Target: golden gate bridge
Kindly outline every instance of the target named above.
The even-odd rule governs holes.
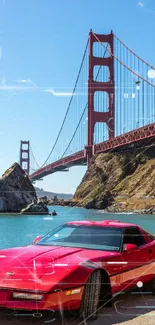
[[[155,137],[155,68],[149,64],[135,53],[112,32],[109,34],[96,34],[91,30],[89,35],[71,97],[61,126],[52,148],[47,157],[41,166],[38,165],[29,141],[21,141],[20,152],[20,164],[32,181],[36,181],[50,174],[60,171],[68,171],[69,167],[80,165],[88,165],[93,155],[110,151],[114,152],[136,148],[141,148],[153,145]]]

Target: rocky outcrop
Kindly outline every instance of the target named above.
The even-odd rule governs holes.
[[[48,200],[47,196],[42,196],[44,197],[38,197],[37,200],[38,203],[41,202],[45,204],[46,206],[48,204],[49,198]]]
[[[59,205],[60,206],[74,206],[74,202],[71,200],[58,199],[56,203],[55,200],[50,199],[48,202],[48,205],[51,206]]]
[[[81,183],[77,189],[73,198],[73,200],[77,202],[82,206],[89,208],[104,209],[108,207],[112,203],[113,199],[112,191],[114,187],[118,184],[122,178],[122,168],[121,157],[117,155],[109,154],[103,154],[96,156],[94,156],[88,169]]]
[[[37,214],[45,215],[49,214],[49,211],[47,207],[43,202],[39,201],[38,203],[32,203],[30,204],[25,208],[21,210],[21,214],[35,214],[39,215]]]
[[[125,153],[112,153],[102,154],[93,157],[90,165],[81,183],[77,189],[73,198],[74,204],[88,208],[103,209],[109,212],[129,212],[131,211],[139,213],[155,213],[155,155],[154,150],[146,150],[142,153],[136,151]]]
[[[0,180],[0,212],[20,212],[22,208],[26,207],[29,204],[35,199],[36,199],[36,194],[35,190],[28,177],[25,173],[21,168],[18,163],[15,163],[3,174],[1,179]]]

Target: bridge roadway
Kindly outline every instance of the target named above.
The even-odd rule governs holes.
[[[93,154],[96,154],[110,152],[117,152],[123,150],[127,150],[136,147],[143,147],[152,144],[155,140],[155,123],[153,123],[121,135],[100,143],[93,146]],[[83,150],[71,155],[60,159],[39,169],[35,172],[30,175],[29,177],[31,180],[33,182],[58,171],[68,171],[68,168],[79,165],[86,165],[87,163],[86,149]]]

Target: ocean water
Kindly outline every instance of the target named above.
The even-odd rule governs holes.
[[[12,214],[8,215],[0,215],[0,249],[4,248],[20,246],[31,244],[34,238],[39,235],[44,235],[59,225],[65,223],[66,221],[81,220],[103,220],[108,219],[119,220],[132,223],[141,225],[144,228],[154,234],[155,234],[155,215],[150,215],[128,214],[118,214],[104,213],[104,211],[98,210],[87,210],[82,208],[74,207],[66,207],[54,206],[49,208],[50,211],[56,210],[57,216],[28,215],[16,215]]]

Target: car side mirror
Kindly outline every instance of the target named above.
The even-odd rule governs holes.
[[[128,251],[132,251],[138,249],[138,246],[137,245],[128,243],[129,244],[125,244],[124,247],[123,251],[128,252]]]
[[[37,236],[33,241],[33,243],[36,243],[42,239],[42,236]]]

